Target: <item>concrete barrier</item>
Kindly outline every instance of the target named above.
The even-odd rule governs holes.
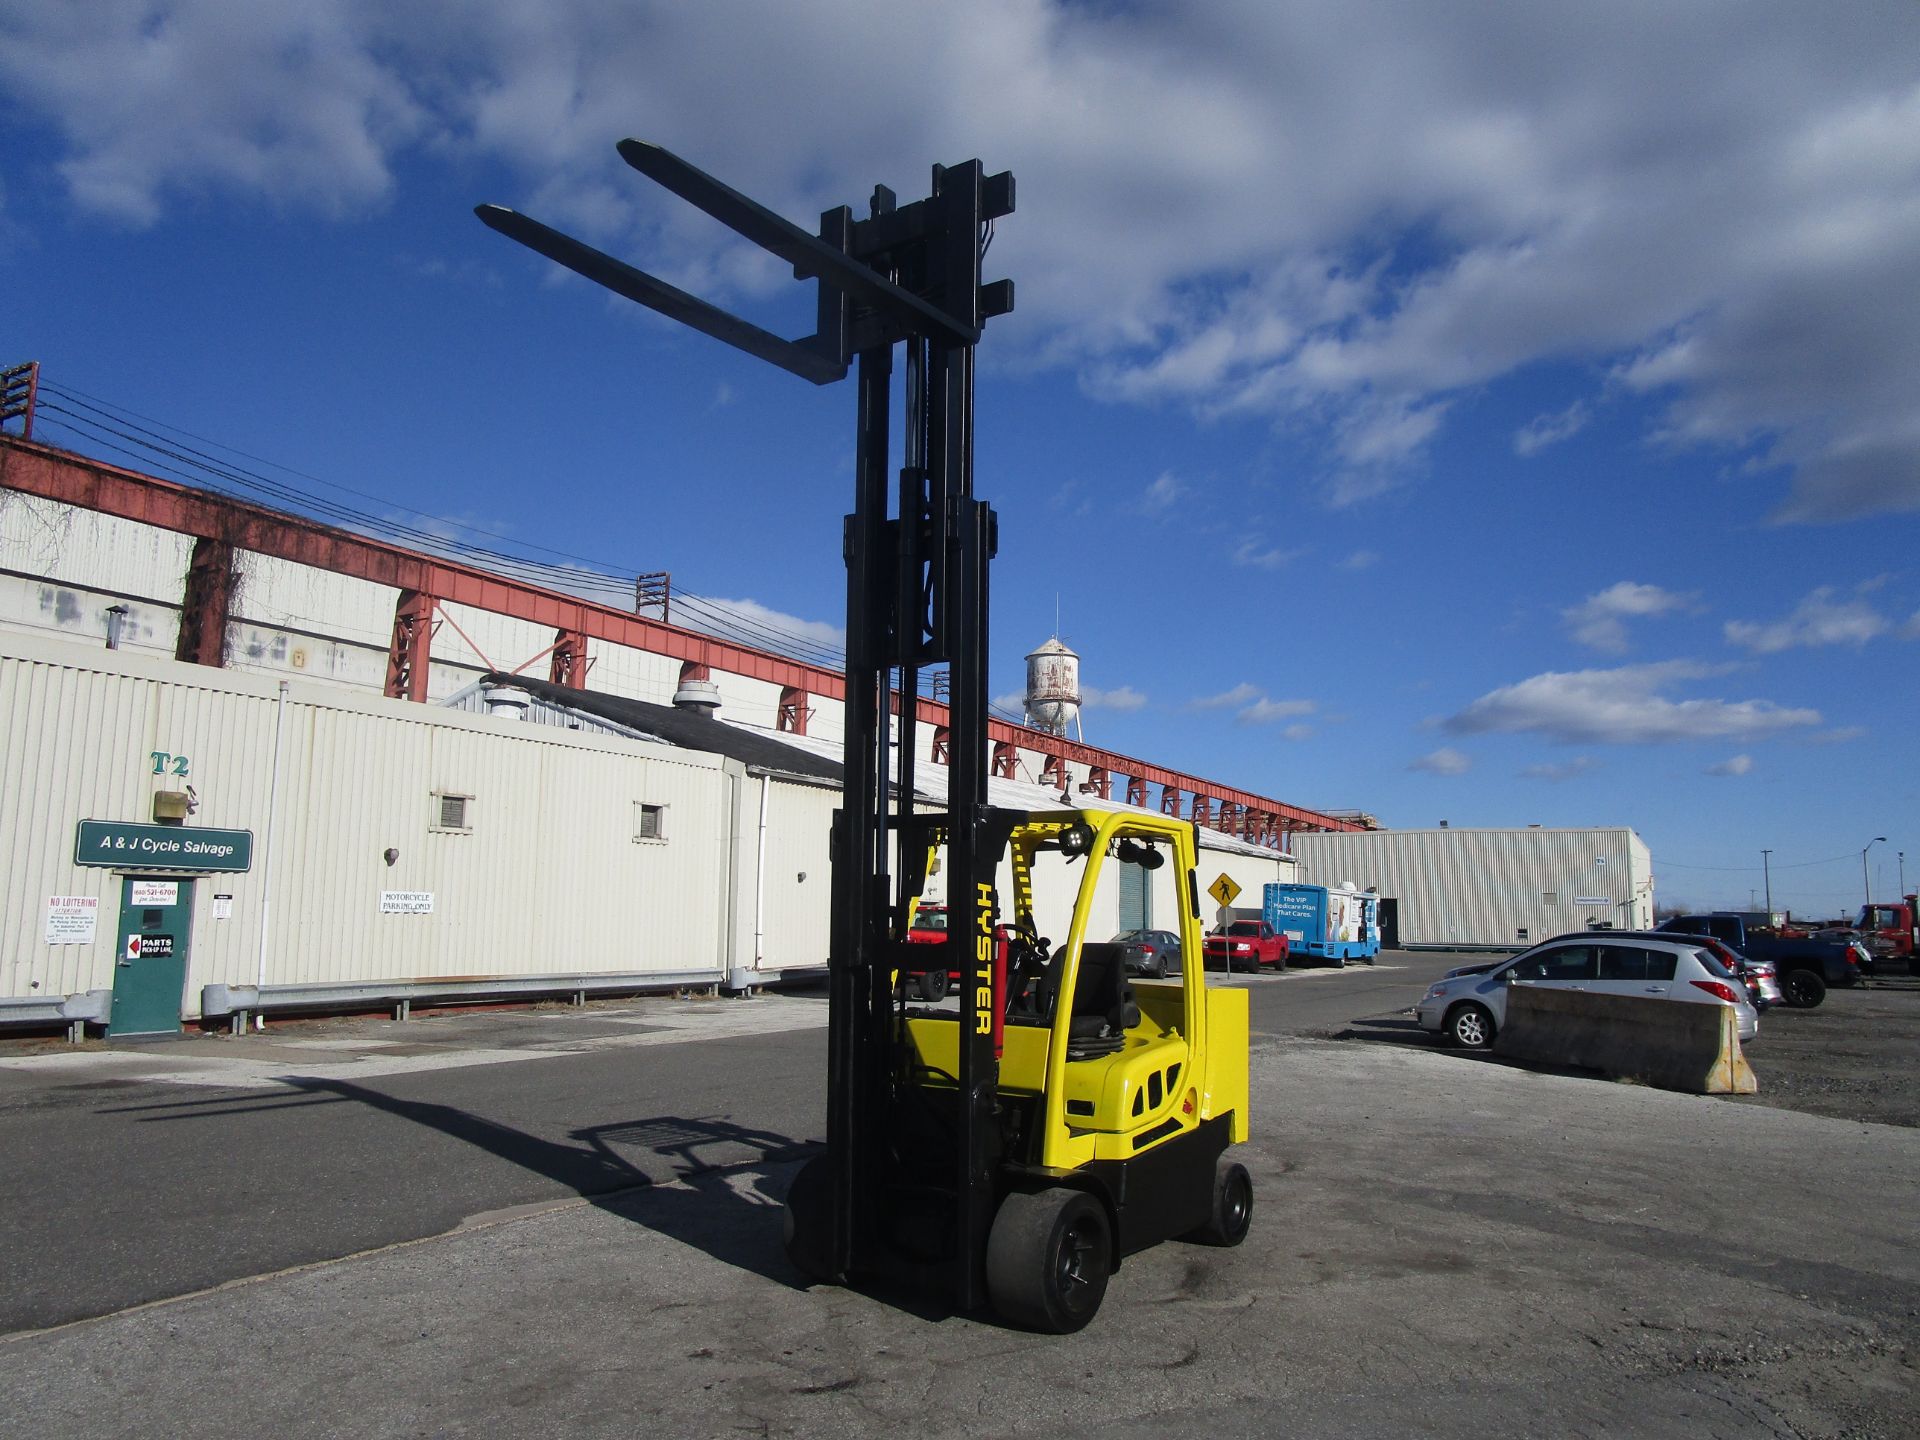
[[[1753,1094],[1758,1082],[1740,1049],[1735,1011],[1730,1006],[1515,985],[1508,989],[1505,1022],[1494,1041],[1493,1052],[1517,1060],[1600,1070],[1616,1078],[1640,1080],[1660,1088],[1700,1094]]]

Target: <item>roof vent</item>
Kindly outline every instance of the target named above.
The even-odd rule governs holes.
[[[693,711],[712,717],[721,705],[718,686],[710,679],[689,679],[682,680],[673,697],[673,705],[677,708]]]
[[[488,714],[509,719],[525,719],[533,698],[528,691],[514,686],[491,684],[482,687],[482,698]]]

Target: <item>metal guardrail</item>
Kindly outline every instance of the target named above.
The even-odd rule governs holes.
[[[42,1028],[57,1025],[66,1025],[69,1040],[77,1043],[85,1038],[85,1027],[89,1022],[104,1028],[111,1018],[112,994],[111,989],[100,989],[58,997],[34,998],[0,998],[0,1028]]]
[[[717,970],[544,975],[528,977],[476,977],[457,980],[389,981],[255,986],[207,985],[202,988],[201,1017],[208,1021],[227,1018],[234,1033],[242,1032],[257,1014],[390,1009],[398,1020],[407,1018],[413,1004],[556,997],[583,1003],[587,997],[727,986],[736,989],[824,977],[824,967],[799,967],[781,971],[721,973]],[[84,1041],[88,1024],[104,1030],[111,1021],[113,990],[99,989],[60,997],[0,998],[0,1029],[31,1029],[64,1026],[72,1043]]]
[[[724,976],[716,969],[681,972],[646,972],[480,977],[451,980],[404,980],[256,986],[213,984],[202,987],[202,1020],[229,1017],[235,1034],[245,1029],[255,1014],[390,1009],[396,1019],[406,1019],[414,1003],[459,1002],[563,996],[581,1004],[590,995],[624,994],[720,986]]]

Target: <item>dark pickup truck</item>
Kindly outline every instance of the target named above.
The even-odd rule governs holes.
[[[1751,960],[1772,962],[1787,1005],[1803,1008],[1818,1006],[1830,986],[1852,986],[1873,972],[1873,958],[1863,945],[1851,940],[1826,940],[1749,924],[1743,915],[1720,912],[1672,917],[1655,927],[1658,931],[1713,937]]]

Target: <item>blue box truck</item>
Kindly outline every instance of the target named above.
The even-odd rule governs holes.
[[[1263,890],[1263,918],[1270,926],[1288,936],[1291,956],[1318,956],[1342,967],[1355,958],[1371,965],[1379,949],[1378,896],[1372,891],[1359,891],[1349,882],[1335,888],[1300,883],[1268,883]]]

